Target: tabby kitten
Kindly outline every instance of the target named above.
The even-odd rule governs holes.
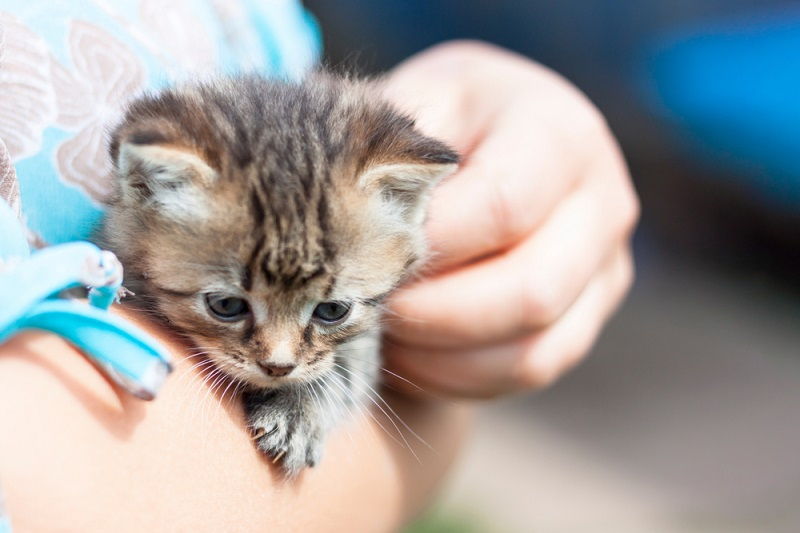
[[[225,78],[167,89],[135,100],[112,135],[110,147],[116,178],[99,241],[117,254],[126,269],[126,285],[136,293],[138,304],[157,314],[206,353],[218,368],[245,385],[244,408],[259,449],[281,462],[290,477],[320,460],[325,437],[344,411],[364,405],[379,370],[378,338],[381,301],[419,265],[426,255],[422,224],[432,186],[456,169],[458,155],[442,143],[416,131],[413,121],[382,100],[375,84],[318,72],[299,83],[270,81],[256,76]]]

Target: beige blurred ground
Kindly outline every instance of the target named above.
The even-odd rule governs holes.
[[[537,395],[484,405],[480,410],[474,436],[439,505],[442,513],[477,516],[482,532],[671,532],[794,533],[800,531],[800,295],[751,274],[724,272],[683,261],[656,250],[640,250],[639,278],[629,300],[605,333],[590,359],[555,387]]]

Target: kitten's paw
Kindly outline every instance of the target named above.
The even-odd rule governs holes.
[[[291,478],[296,477],[303,468],[315,466],[321,458],[324,445],[324,430],[316,420],[317,412],[304,410],[301,401],[288,404],[282,401],[279,395],[272,395],[263,402],[246,400],[245,404],[249,426],[253,434],[253,439],[259,449],[272,459],[275,464],[280,462],[287,476]]]

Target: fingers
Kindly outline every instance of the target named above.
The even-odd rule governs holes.
[[[403,345],[388,338],[384,348],[387,364],[390,370],[414,384],[398,380],[391,383],[409,392],[450,395],[473,398],[490,397],[509,392],[538,389],[549,385],[580,361],[594,343],[603,325],[617,307],[628,290],[633,278],[633,265],[628,248],[620,248],[560,320],[549,327],[524,338],[487,347],[467,350],[450,350],[444,349],[424,350]]]
[[[491,133],[473,153],[467,155],[460,171],[435,190],[429,210],[427,232],[433,256],[431,262],[432,268],[438,270],[457,265],[506,249],[534,230],[549,214],[558,201],[574,187],[583,170],[583,162],[570,154],[562,139],[555,138],[548,126],[536,122],[536,116],[525,120],[520,116],[502,118],[491,126]]]
[[[399,291],[389,303],[390,309],[398,317],[414,317],[414,320],[390,320],[387,324],[388,337],[400,339],[406,345],[445,348],[468,347],[515,339],[547,326],[558,319],[574,301],[596,274],[612,252],[628,245],[628,236],[638,215],[638,206],[632,191],[628,188],[620,192],[625,180],[591,179],[587,184],[564,200],[539,230],[529,237],[527,241],[505,253],[439,276]],[[620,172],[620,168],[612,167],[611,172]],[[600,166],[607,169],[608,163]]]
[[[386,339],[383,347],[385,364],[390,374],[384,378],[392,388],[397,388],[407,393],[437,396],[442,394],[462,398],[489,398],[515,389],[514,374],[522,353],[522,341],[479,349],[454,351],[444,350],[423,350],[398,344],[390,339]],[[392,379],[395,375],[400,378]]]
[[[399,104],[409,104],[408,94],[424,94],[421,107],[405,107],[419,110],[421,129],[450,143],[465,155],[461,169],[434,192],[427,229],[434,257],[427,278],[396,293],[389,303],[390,319],[386,332],[385,352],[394,370],[424,387],[470,398],[547,385],[586,354],[603,324],[626,292],[632,278],[629,237],[638,217],[638,204],[623,158],[602,116],[578,90],[555,74],[523,58],[482,45],[457,43],[437,48],[403,64],[391,77]]]
[[[451,144],[464,155],[461,170],[436,189],[429,211],[428,234],[434,255],[432,266],[438,270],[457,265],[507,249],[538,227],[558,202],[583,177],[595,154],[617,149],[615,143],[598,111],[577,89],[555,73],[518,55],[488,45],[466,42],[456,42],[437,47],[401,65],[387,80],[386,95],[419,118],[417,123],[423,130]]]
[[[597,339],[603,326],[621,304],[633,283],[634,275],[634,265],[630,249],[626,247],[619,250],[611,259],[609,265],[598,278],[590,284],[580,298],[560,319],[544,332],[533,336],[526,342],[517,366],[514,370],[512,380],[514,387],[518,390],[541,388],[551,384],[585,357]]]

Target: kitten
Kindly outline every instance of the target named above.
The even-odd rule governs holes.
[[[289,477],[319,461],[326,435],[344,411],[362,406],[375,385],[378,368],[380,302],[412,273],[426,256],[422,224],[432,186],[456,169],[459,155],[445,145],[416,131],[413,121],[382,100],[375,84],[318,72],[300,83],[270,81],[256,76],[225,78],[168,89],[133,101],[111,138],[110,151],[117,179],[99,240],[118,255],[126,270],[126,285],[137,294],[138,304],[153,311],[205,352],[218,368],[245,385],[244,408],[259,449],[282,462]]]

